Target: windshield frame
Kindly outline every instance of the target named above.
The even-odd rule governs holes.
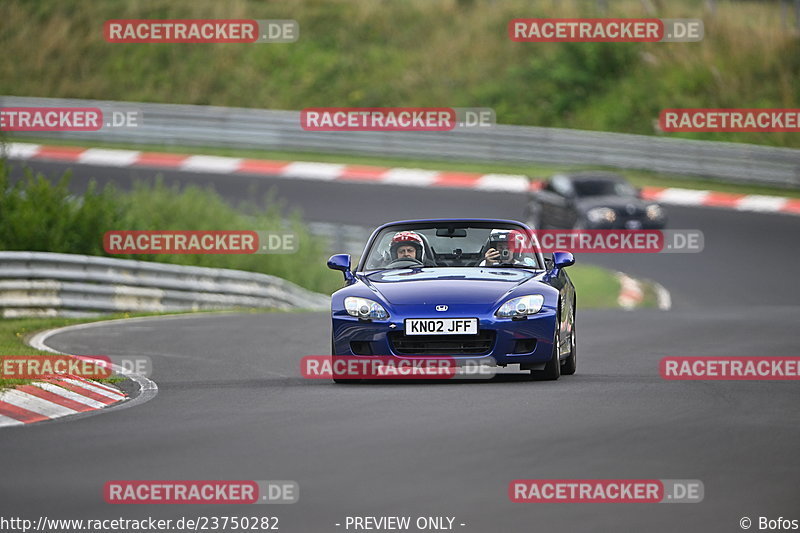
[[[636,196],[636,191],[635,187],[625,180],[600,176],[601,177],[589,177],[572,181],[572,186],[576,199],[582,199],[593,198],[605,196],[614,196],[627,198]],[[585,186],[589,187],[601,183],[607,186],[613,190],[608,192],[604,192],[600,194],[581,194],[580,189]]]
[[[494,219],[432,219],[430,220],[413,220],[388,223],[377,228],[370,237],[359,260],[356,272],[374,272],[393,269],[379,268],[365,269],[367,259],[372,252],[374,246],[378,244],[379,237],[385,232],[394,231],[413,231],[438,227],[453,226],[457,228],[464,227],[487,229],[502,229],[515,230],[528,235],[533,231],[522,223],[510,220]],[[508,265],[487,267],[479,266],[461,266],[457,267],[447,266],[416,266],[403,268],[526,268],[532,270],[547,270],[545,259],[536,240],[536,248],[532,255],[535,259],[537,265]]]

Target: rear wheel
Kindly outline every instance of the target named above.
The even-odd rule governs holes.
[[[561,366],[561,370],[560,371],[562,375],[573,375],[576,371],[577,360],[575,322],[575,314],[574,303],[570,313],[571,334],[570,335],[570,353],[568,357]]]

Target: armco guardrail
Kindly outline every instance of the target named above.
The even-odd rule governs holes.
[[[365,245],[372,233],[373,229],[365,226],[337,224],[322,222],[306,222],[311,233],[318,236],[324,237],[328,244],[329,251],[333,254],[347,253],[351,255],[354,264],[357,263],[357,257],[360,257],[364,249]]]
[[[500,125],[490,128],[461,129],[449,132],[313,132],[301,130],[299,112],[204,106],[0,96],[0,107],[72,106],[99,107],[104,110],[138,110],[141,114],[141,125],[136,128],[105,128],[99,132],[66,132],[45,134],[50,137],[134,144],[155,144],[329,152],[391,156],[403,156],[507,162],[532,162],[577,165],[595,165],[716,178],[730,181],[763,183],[788,187],[800,187],[800,150],[755,145],[674,139],[637,135],[548,128]]]
[[[101,257],[41,252],[0,252],[0,307],[3,317],[34,316],[88,316],[106,313],[205,310],[244,307],[248,308],[315,309],[328,308],[330,300],[327,296],[309,291],[279,277],[235,270],[185,266]]]

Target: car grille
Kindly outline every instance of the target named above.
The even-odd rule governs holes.
[[[615,209],[618,220],[639,220],[645,217],[646,213],[645,209],[637,206],[631,214],[625,207],[621,208]]]
[[[492,349],[495,338],[495,332],[491,330],[482,330],[476,335],[419,335],[407,336],[402,332],[393,332],[388,335],[394,353],[402,355],[480,355],[489,353]]]

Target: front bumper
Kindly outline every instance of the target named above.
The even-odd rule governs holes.
[[[404,318],[441,318],[441,316],[416,313],[405,316],[391,316],[387,321],[365,321],[348,315],[343,311],[333,313],[333,354],[353,356],[387,355],[399,358],[411,358],[423,356],[448,356],[458,360],[491,361],[502,366],[509,364],[536,364],[548,362],[552,356],[556,325],[556,313],[554,309],[544,308],[539,313],[521,320],[501,319],[494,317],[479,317],[479,335],[405,336],[404,331]],[[467,312],[451,315],[460,318],[475,318]]]

